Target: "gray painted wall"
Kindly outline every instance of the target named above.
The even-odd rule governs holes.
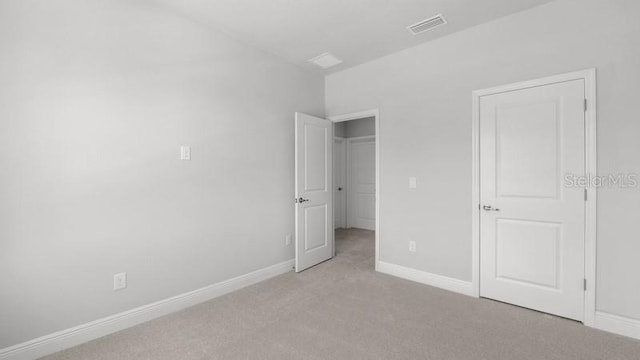
[[[381,233],[380,256],[383,261],[463,280],[471,280],[471,91],[479,89],[593,67],[598,68],[598,163],[600,174],[640,173],[640,123],[637,111],[640,77],[640,2],[633,0],[561,0],[488,23],[326,77],[326,109],[329,116],[376,108],[380,110],[380,151]],[[597,309],[640,320],[640,292],[630,276],[640,273],[640,240],[640,189],[603,188],[598,191],[598,228]],[[407,184],[409,175],[418,177],[418,188],[409,190]],[[408,239],[417,241],[417,254],[408,254]]]
[[[188,18],[179,16],[147,1],[19,0],[0,2],[0,165],[0,306],[0,348],[160,300],[293,258],[293,247],[285,245],[285,235],[293,232],[293,111],[324,116],[323,78],[309,74],[272,56],[239,43]],[[112,291],[113,273],[128,271],[128,290]],[[192,161],[179,161],[179,145],[192,146]],[[261,199],[251,203],[240,199]]]
[[[367,118],[359,119],[335,123],[335,136],[346,138],[350,138],[368,136],[375,136],[375,117],[369,117]]]
[[[336,122],[338,123],[334,123],[334,136],[339,137],[345,138],[346,136],[346,122]]]

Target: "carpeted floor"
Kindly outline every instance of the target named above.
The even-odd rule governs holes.
[[[640,359],[640,342],[588,328],[575,322],[488,300],[472,298],[374,272],[374,234],[368,230],[338,230],[336,258],[298,274],[292,272],[213,300],[50,356],[45,359],[121,360],[160,359],[180,360],[199,359],[423,359],[460,360],[464,359],[513,360],[597,359],[601,360]]]

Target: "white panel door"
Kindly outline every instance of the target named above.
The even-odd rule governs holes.
[[[489,298],[581,321],[584,311],[584,284],[585,201],[583,188],[563,187],[565,175],[585,175],[585,169],[584,80],[575,80],[484,96],[480,98],[480,126],[481,246],[480,295]]]
[[[295,113],[295,206],[296,247],[295,270],[298,272],[331,258],[333,254],[333,242],[334,238],[332,193],[333,189],[332,166],[332,146],[333,140],[332,125],[330,121],[299,113]]]
[[[347,226],[346,221],[347,201],[346,196],[347,192],[346,175],[346,165],[347,161],[346,156],[346,140],[342,138],[335,138],[334,143],[334,161],[333,165],[334,173],[334,199],[335,219],[334,228],[344,228]]]
[[[364,139],[349,139],[349,159],[348,163],[349,181],[348,195],[349,199],[347,207],[348,211],[347,219],[350,227],[365,229],[370,230],[375,230],[375,206],[376,202],[375,193],[375,138],[368,138]]]

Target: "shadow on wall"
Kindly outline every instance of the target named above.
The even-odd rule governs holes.
[[[335,136],[343,138],[350,138],[366,136],[375,136],[375,117],[368,117],[365,118],[341,122],[335,123]]]

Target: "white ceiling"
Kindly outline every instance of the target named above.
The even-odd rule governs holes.
[[[154,0],[165,6],[186,15],[195,17],[225,31],[232,37],[277,55],[294,64],[323,73],[335,72],[466,28],[552,1],[548,0]],[[440,13],[444,14],[448,24],[428,32],[413,36],[406,30],[407,26]],[[307,60],[328,51],[345,62],[327,70],[322,70],[308,63]]]

